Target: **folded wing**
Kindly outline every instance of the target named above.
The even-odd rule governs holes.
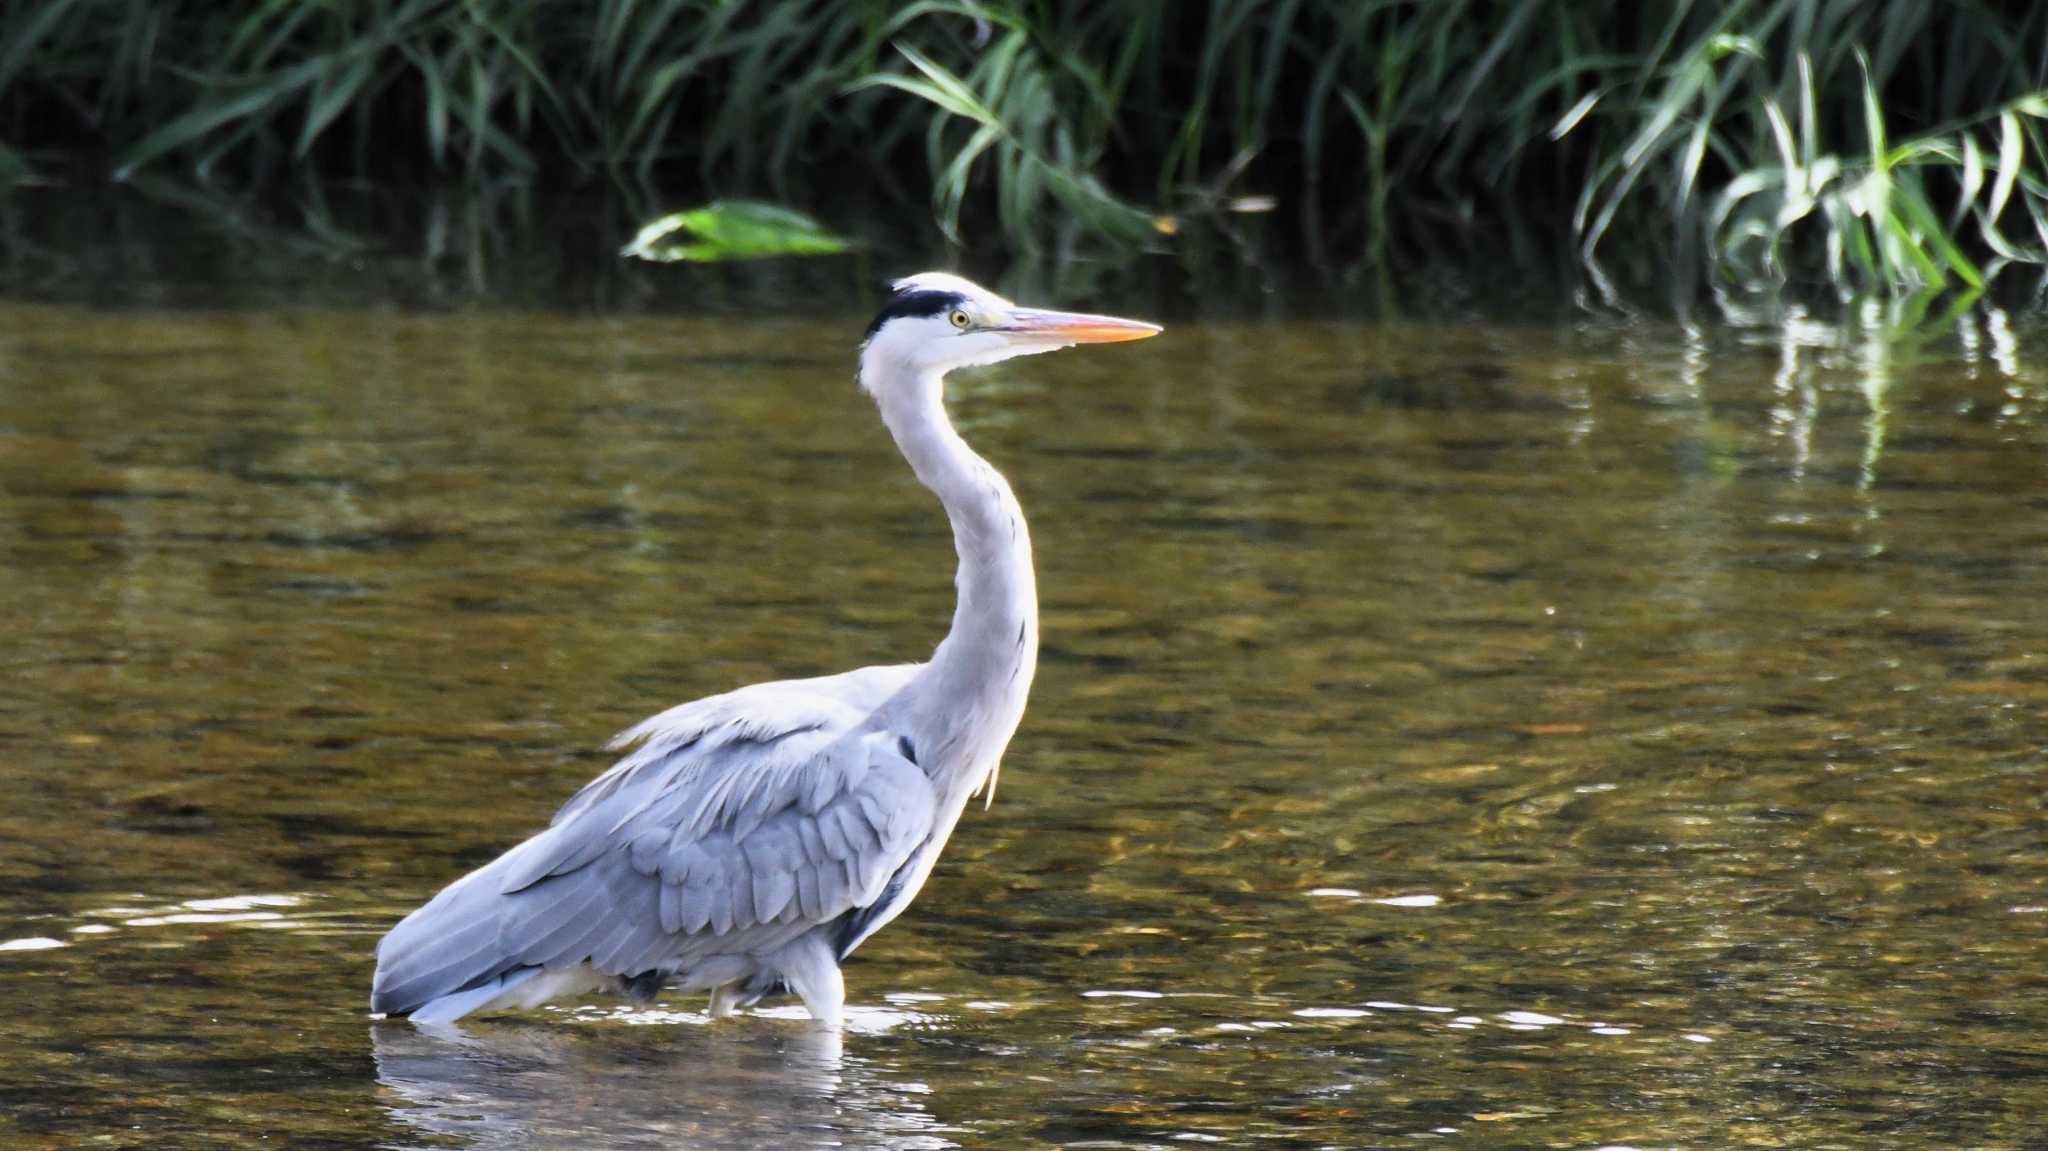
[[[413,1012],[437,1000],[482,988],[518,972],[581,969],[629,979],[654,970],[687,978],[695,968],[714,973],[737,956],[759,955],[874,904],[932,832],[934,791],[899,735],[867,724],[873,702],[900,670],[883,668],[884,682],[841,685],[848,677],[765,685],[686,705],[627,734],[645,742],[565,804],[547,829],[452,885],[394,929],[379,946],[373,1009],[393,1014]],[[804,690],[822,684],[841,691]]]

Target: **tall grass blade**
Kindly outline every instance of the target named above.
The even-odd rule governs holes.
[[[218,128],[288,103],[317,80],[327,63],[323,58],[304,62],[286,70],[271,80],[237,97],[213,104],[202,105],[153,131],[125,153],[113,176],[116,180],[125,181],[141,168],[174,151],[192,146]]]
[[[2008,109],[1999,115],[2001,135],[2000,140],[1998,168],[1986,210],[1987,221],[1994,225],[1999,219],[2019,177],[2023,156],[2023,146],[2021,128],[2017,115]]]
[[[316,84],[295,149],[296,155],[305,156],[322,133],[358,99],[365,84],[370,79],[375,60],[367,54],[357,53],[354,58],[340,68],[338,77],[323,75]]]

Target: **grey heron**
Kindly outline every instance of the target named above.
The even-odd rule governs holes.
[[[972,795],[994,789],[999,761],[1022,717],[1037,657],[1037,600],[1030,542],[1021,510],[1007,481],[960,438],[945,412],[942,382],[948,371],[1076,345],[1147,338],[1162,329],[1139,321],[1021,307],[956,275],[923,273],[897,281],[861,345],[858,379],[918,480],[938,497],[952,527],[957,556],[957,604],[950,630],[925,663],[867,667],[831,676],[757,684],[675,707],[622,732],[610,745],[624,757],[568,800],[543,830],[442,890],[379,941],[371,1009],[429,1025],[608,988],[645,1002],[666,986],[708,994],[713,1017],[790,990],[826,1028],[838,1027],[845,997],[840,962],[912,902]]]

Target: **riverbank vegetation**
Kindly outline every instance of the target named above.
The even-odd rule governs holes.
[[[1255,230],[1317,259],[1379,264],[1428,259],[1451,237],[1537,234],[1592,260],[1655,257],[1678,274],[1738,285],[1791,280],[1861,292],[1976,286],[2008,265],[2048,263],[2048,7],[1914,0],[1048,0],[890,4],[865,0],[601,0],[540,4],[507,0],[264,0],[236,6],[185,0],[41,0],[0,10],[0,171],[12,180],[168,177],[254,190],[320,180],[630,185],[675,196],[768,196],[830,217],[848,187],[933,217],[946,234],[1032,250],[1063,229],[1105,246],[1171,246],[1192,229]]]

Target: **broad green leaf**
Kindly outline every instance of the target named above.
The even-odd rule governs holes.
[[[833,233],[810,216],[775,205],[749,201],[718,201],[703,207],[667,215],[644,226],[619,254],[656,262],[713,262],[771,257],[838,254],[852,249],[854,243]]]

